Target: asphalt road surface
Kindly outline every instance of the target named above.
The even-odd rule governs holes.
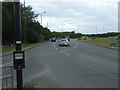
[[[26,57],[26,68],[22,71],[24,71],[24,82],[29,82],[34,85],[35,88],[117,88],[118,86],[118,52],[117,50],[101,47],[87,44],[79,42],[76,40],[71,40],[70,43],[70,47],[59,47],[58,42],[59,44],[59,41],[55,42],[47,42],[40,45],[31,49],[25,51]],[[10,64],[12,61],[12,55],[8,55],[3,57],[3,64]]]

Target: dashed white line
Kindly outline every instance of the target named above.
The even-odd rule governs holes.
[[[55,44],[57,43],[54,43],[54,47],[56,47]]]
[[[60,53],[58,52],[50,52],[52,53],[47,53],[40,56],[46,56],[51,54]]]
[[[75,47],[73,48],[77,48],[78,46],[78,42]]]
[[[69,54],[63,51],[60,52],[63,53],[67,55],[69,55]]]
[[[118,55],[114,55],[114,53],[112,56],[118,57]]]

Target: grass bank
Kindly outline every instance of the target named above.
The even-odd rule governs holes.
[[[14,45],[12,46],[2,46],[2,55],[4,55],[12,53],[14,50],[15,52],[15,46]],[[22,44],[22,50],[25,50],[33,47],[38,45],[42,43],[42,42],[38,43],[28,43]]]
[[[114,47],[118,48],[118,42],[117,37],[110,37],[108,38],[100,38],[92,39],[84,40],[80,40],[80,42],[82,42],[92,44],[102,46],[111,48],[109,47],[111,47],[110,42],[116,42],[116,47],[115,45],[111,46]]]

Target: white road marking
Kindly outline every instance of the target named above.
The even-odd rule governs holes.
[[[69,54],[63,51],[60,52],[63,53],[67,55],[69,55]]]
[[[55,41],[54,46],[55,48],[56,46],[55,47],[56,42]]]
[[[78,42],[75,47],[73,48],[77,48],[78,46]]]
[[[43,54],[40,56],[45,56],[57,53],[60,53],[58,52],[52,52],[50,53]]]
[[[112,56],[118,57],[118,55],[113,54]]]

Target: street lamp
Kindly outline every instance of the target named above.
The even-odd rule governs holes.
[[[25,0],[24,1],[24,8],[25,6]]]
[[[50,20],[48,20],[47,23],[46,27],[48,28],[48,24],[49,26],[48,22],[52,21]]]
[[[42,13],[41,14],[41,26],[42,24]],[[46,13],[46,11],[42,12],[44,13]]]
[[[97,33],[97,25],[96,27],[96,35]]]
[[[63,26],[66,24],[63,24],[62,27],[62,33],[63,31]]]

